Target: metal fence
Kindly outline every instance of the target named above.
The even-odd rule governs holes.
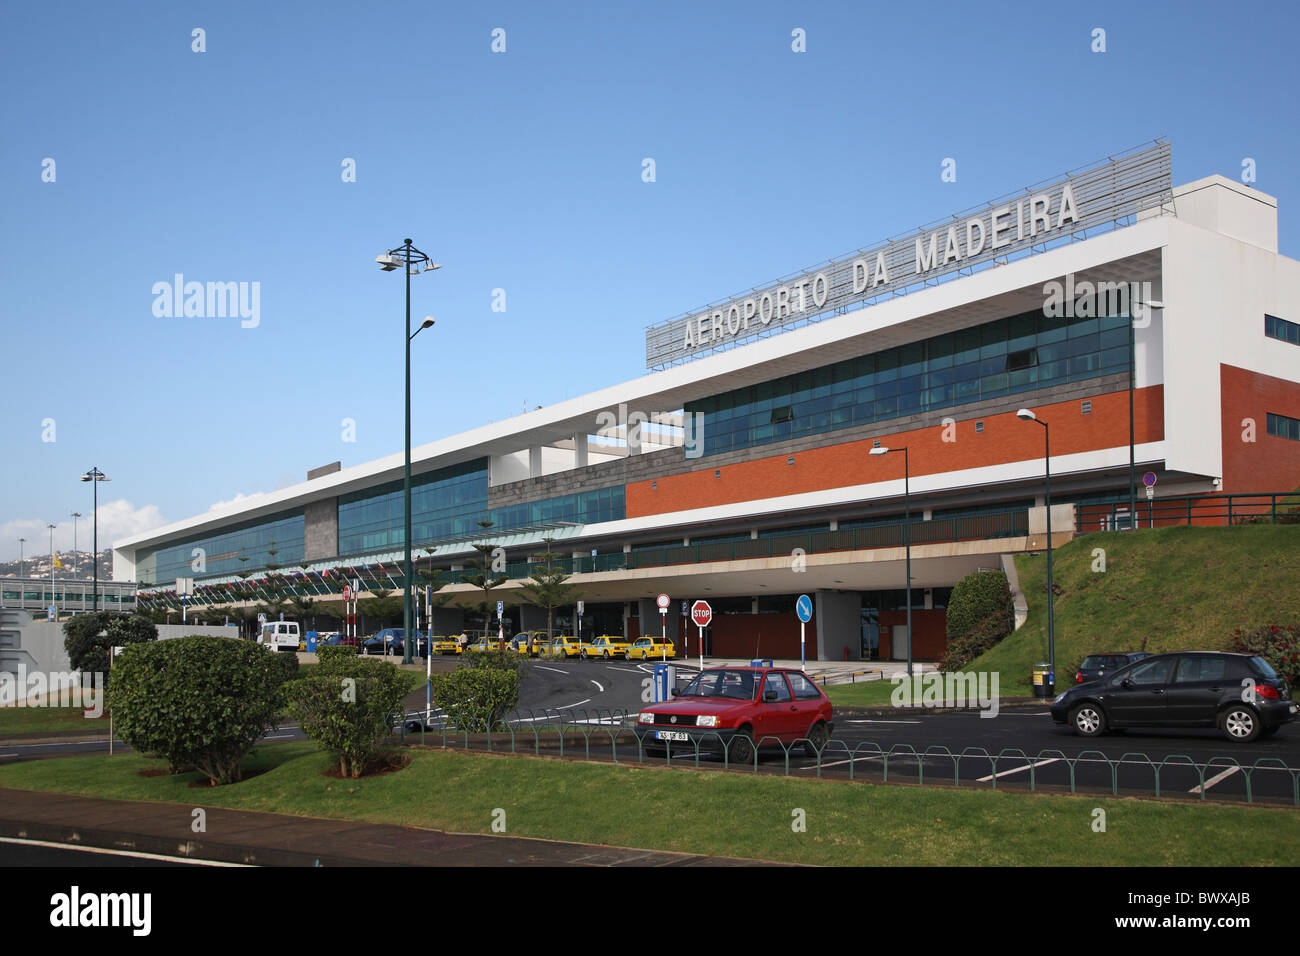
[[[545,754],[624,763],[674,765],[690,759],[692,767],[719,766],[715,761],[702,765],[701,756],[721,757],[721,768],[791,775],[792,771],[814,770],[818,778],[828,766],[847,766],[848,780],[867,779],[857,768],[858,763],[879,763],[881,782],[889,783],[892,766],[895,779],[910,769],[920,786],[927,783],[926,761],[939,761],[945,770],[927,775],[930,783],[959,787],[985,784],[997,791],[1000,778],[1020,767],[1028,776],[1030,792],[1041,787],[1040,767],[1063,762],[1068,772],[1069,793],[1079,794],[1078,768],[1104,765],[1111,796],[1120,796],[1119,773],[1125,767],[1149,772],[1154,797],[1172,796],[1166,784],[1170,771],[1194,771],[1198,786],[1177,795],[1196,794],[1202,802],[1223,770],[1243,775],[1246,803],[1257,802],[1256,774],[1284,773],[1291,806],[1300,807],[1300,770],[1273,756],[1260,757],[1249,764],[1232,756],[1215,756],[1199,763],[1187,754],[1172,754],[1157,760],[1142,752],[1130,751],[1115,759],[1097,750],[1085,750],[1072,757],[1057,749],[1041,750],[1032,756],[1020,748],[1004,748],[996,752],[971,745],[956,753],[944,745],[931,745],[919,750],[910,744],[851,743],[831,737],[822,749],[810,748],[806,738],[787,744],[770,735],[756,739],[749,758],[743,764],[732,762],[726,739],[711,731],[688,743],[663,742],[662,753],[650,753],[628,725],[636,716],[620,708],[569,708],[558,710],[512,710],[493,727],[456,727],[440,716],[427,725],[422,712],[400,720],[401,741],[429,746],[540,756]],[[992,772],[963,784],[962,763],[987,762]],[[815,762],[792,767],[791,756],[805,756]],[[761,755],[770,758],[760,766]]]
[[[1102,503],[1077,503],[1076,508],[1076,531],[1080,533],[1137,528],[1169,527],[1178,525],[1221,526],[1253,524],[1300,524],[1300,495],[1293,492],[1248,494],[1211,494],[1147,499],[1140,493],[1133,511],[1128,500]]]

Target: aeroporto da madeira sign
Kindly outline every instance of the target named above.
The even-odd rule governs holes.
[[[880,244],[647,329],[646,364],[651,369],[702,356],[828,314],[928,284],[945,275],[1055,247],[1083,231],[1121,224],[1147,210],[1158,210],[1172,202],[1171,147],[1166,141],[1157,142],[1072,172],[1046,184],[1035,186],[918,229],[916,233]]]

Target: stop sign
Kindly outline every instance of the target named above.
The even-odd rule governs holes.
[[[710,624],[712,616],[712,610],[707,601],[701,600],[696,600],[691,607],[691,616],[693,623],[702,628]]]

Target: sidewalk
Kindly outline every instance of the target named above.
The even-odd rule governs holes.
[[[179,804],[113,800],[0,788],[0,836],[262,866],[731,866],[775,865],[758,861],[512,837],[453,833],[409,827],[212,808],[206,808],[206,833],[196,834],[191,830],[193,806]]]

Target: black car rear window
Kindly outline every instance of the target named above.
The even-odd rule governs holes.
[[[1251,665],[1255,668],[1256,672],[1267,679],[1277,679],[1279,675],[1263,657],[1255,656],[1250,659]]]

